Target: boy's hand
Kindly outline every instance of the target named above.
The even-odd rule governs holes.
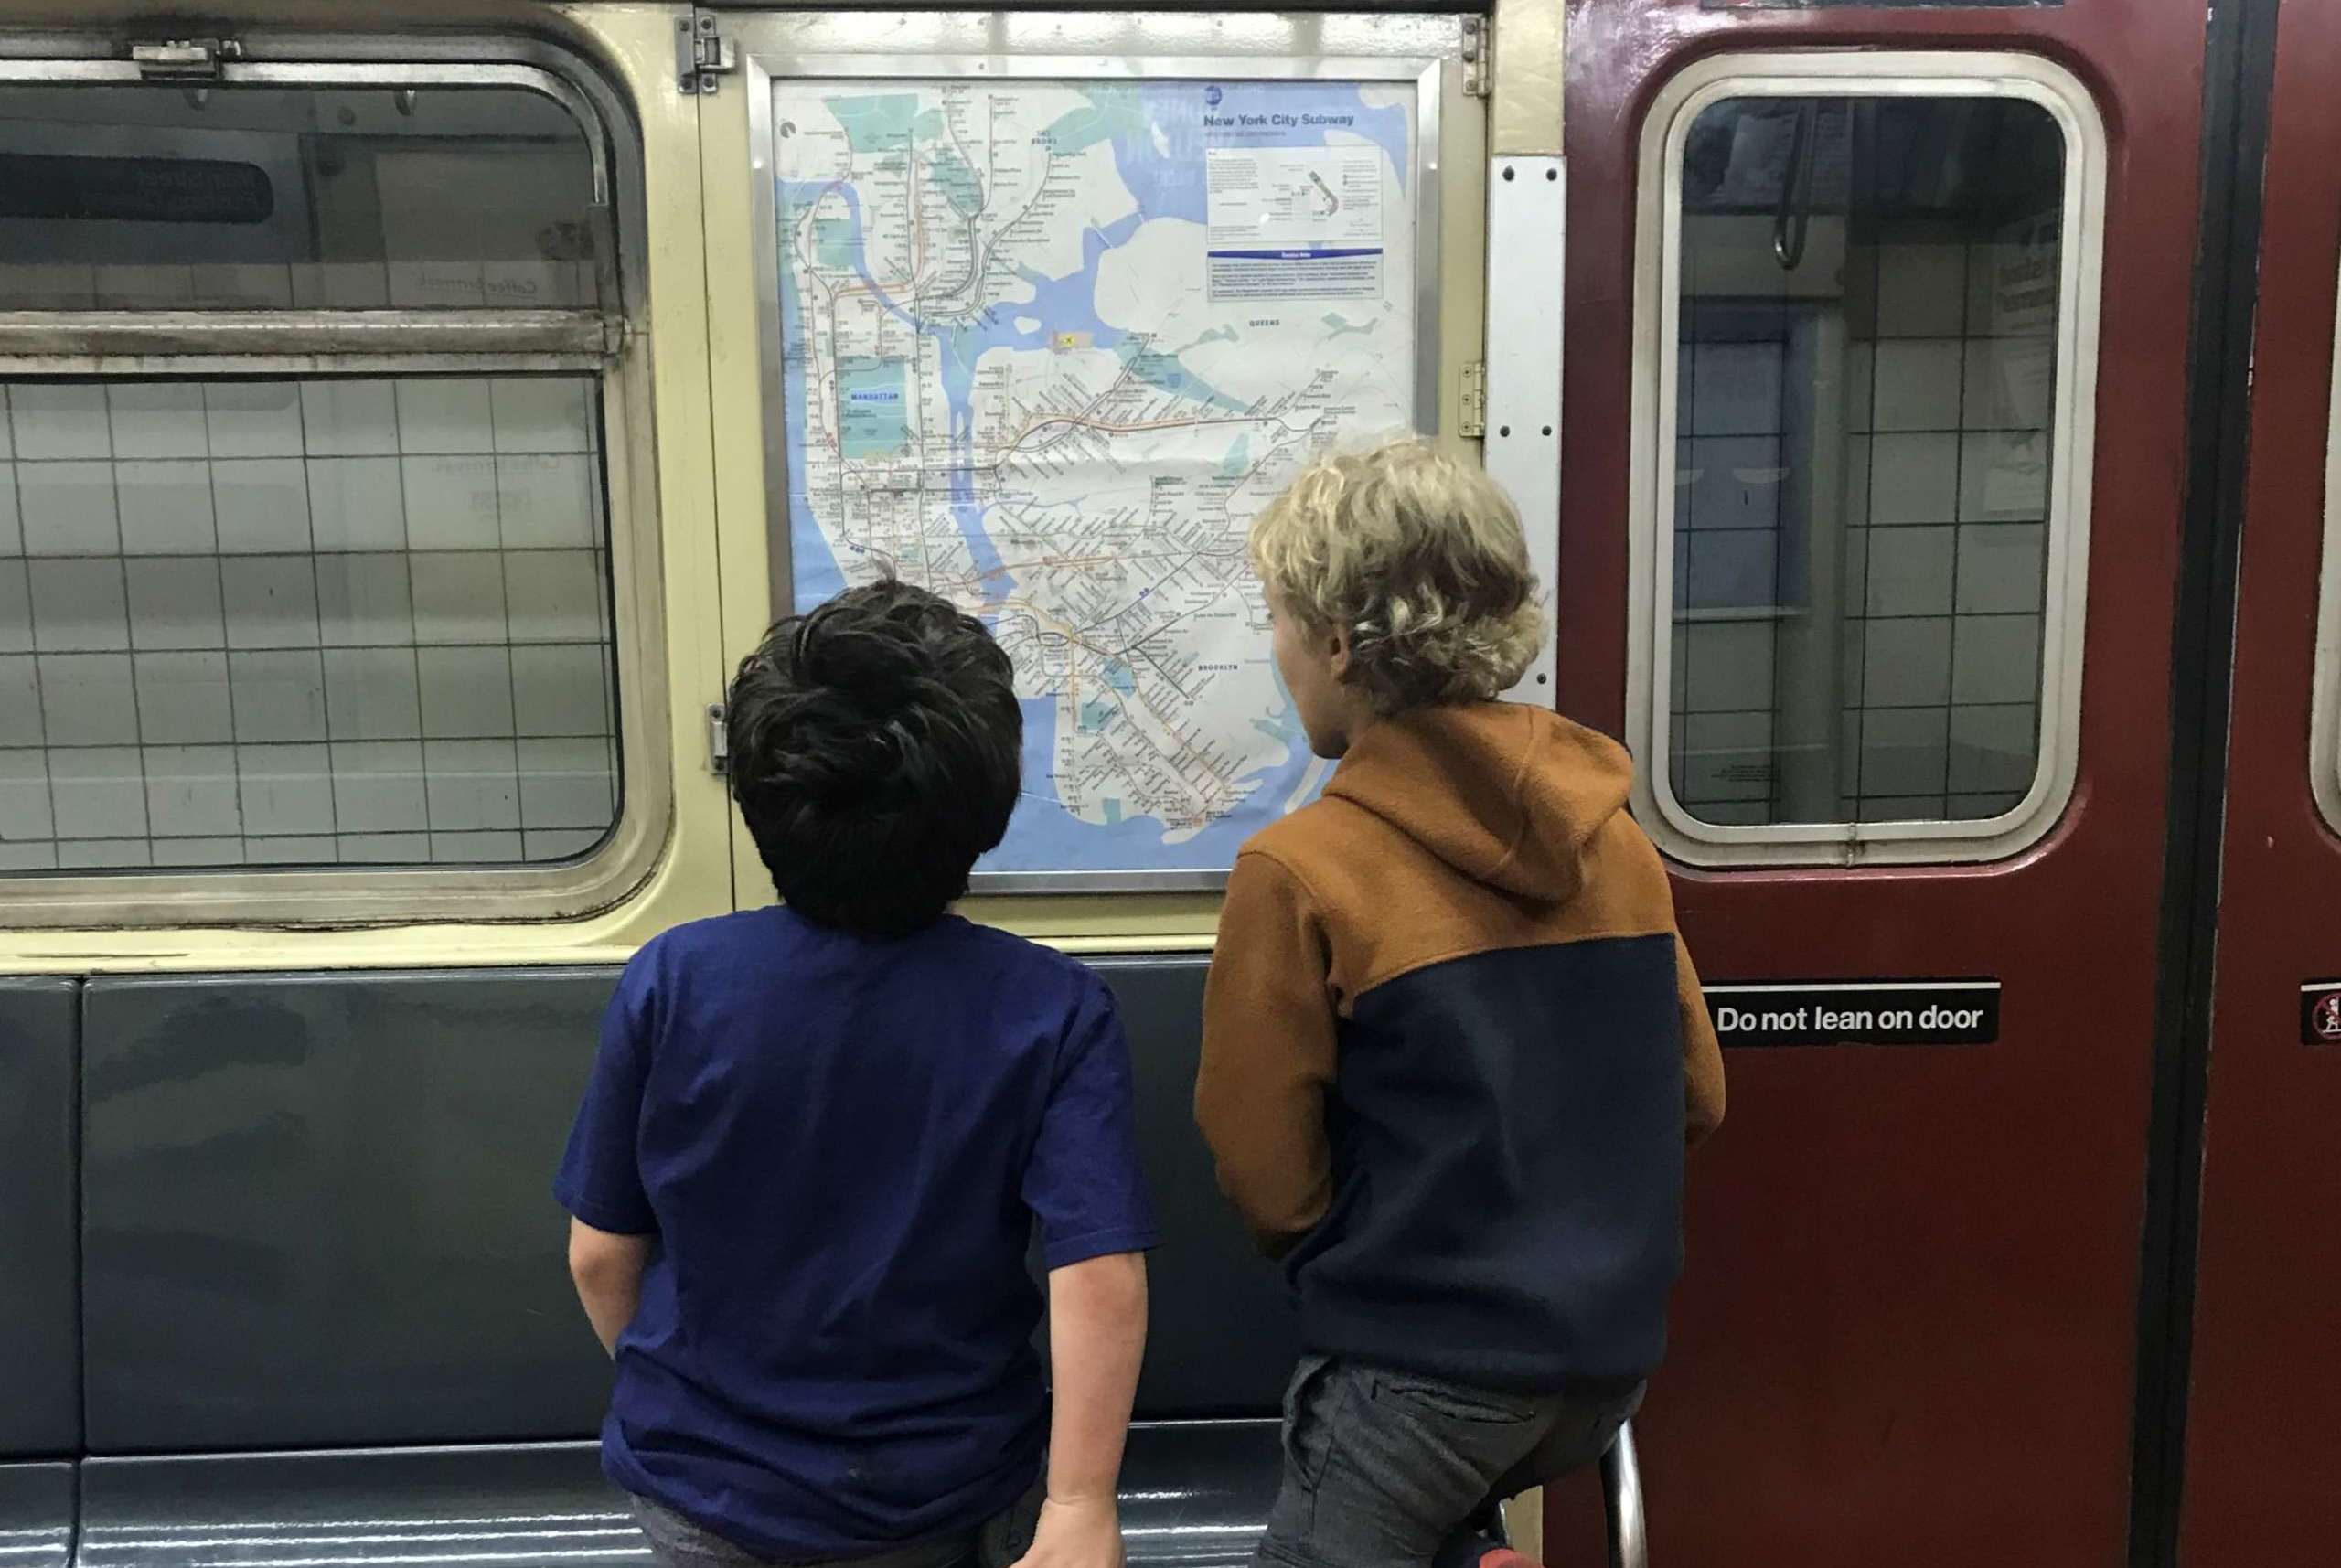
[[[1014,1568],[1122,1568],[1125,1560],[1117,1504],[1111,1496],[1060,1502],[1053,1498],[1042,1503],[1032,1548]]]

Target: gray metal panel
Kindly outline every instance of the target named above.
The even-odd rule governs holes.
[[[241,1568],[302,1568],[494,1562],[515,1568],[575,1568],[582,1563],[636,1568],[650,1560],[627,1514],[625,1498],[603,1481],[593,1445],[563,1445],[89,1461],[83,1469],[80,1568],[192,1568],[232,1560]],[[1141,1426],[1132,1433],[1123,1478],[1123,1522],[1130,1562],[1191,1568],[1238,1568],[1248,1562],[1274,1494],[1280,1462],[1276,1423],[1261,1421]]]
[[[10,1568],[65,1568],[71,1559],[75,1509],[73,1466],[60,1463],[0,1465],[0,1552]]]
[[[606,1372],[569,1290],[561,1253],[563,1221],[546,1193],[615,976],[607,970],[93,980],[88,994],[86,1249],[89,1437],[96,1452],[559,1438],[592,1433],[606,1398]],[[1274,1411],[1298,1348],[1280,1278],[1251,1248],[1218,1194],[1190,1112],[1204,970],[1202,961],[1119,959],[1098,965],[1120,997],[1137,1064],[1139,1137],[1166,1233],[1153,1273],[1153,1328],[1138,1409],[1151,1418]]]
[[[1297,1324],[1279,1270],[1257,1255],[1235,1214],[1217,1191],[1213,1164],[1192,1119],[1192,1090],[1199,1052],[1205,960],[1196,959],[1106,959],[1095,965],[1117,994],[1134,1057],[1139,1142],[1163,1231],[1163,1244],[1150,1262],[1150,1334],[1137,1408],[1145,1418],[1259,1413],[1276,1410],[1299,1352]]]
[[[571,1293],[564,1264],[565,1223],[548,1189],[587,1072],[614,970],[511,971],[91,980],[86,993],[84,1236],[88,1440],[94,1452],[582,1437],[595,1430],[606,1398],[606,1367]]]
[[[76,1093],[79,983],[71,979],[0,978],[0,1456],[68,1454],[79,1448],[81,1435],[76,1288],[75,1172],[78,1136]]]

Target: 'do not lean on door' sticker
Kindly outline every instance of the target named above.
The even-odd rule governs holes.
[[[1820,981],[1709,985],[1703,989],[1720,1042],[1726,1046],[1779,1046],[1835,1044],[1919,1045],[1982,1045],[1998,1040],[2001,985],[1995,978],[1994,979]]]

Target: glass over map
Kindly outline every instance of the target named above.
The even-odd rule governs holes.
[[[790,80],[774,84],[773,120],[791,570],[799,609],[890,569],[981,615],[1013,658],[1026,717],[1025,796],[1006,840],[981,872],[1224,871],[1245,837],[1313,796],[1323,779],[1271,665],[1266,609],[1244,552],[1250,520],[1312,453],[1408,428],[1415,417],[1415,87],[1409,83]]]

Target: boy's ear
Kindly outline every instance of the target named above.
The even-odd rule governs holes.
[[[1337,682],[1346,680],[1352,659],[1352,639],[1348,627],[1336,626],[1328,633],[1325,645],[1329,672]]]

